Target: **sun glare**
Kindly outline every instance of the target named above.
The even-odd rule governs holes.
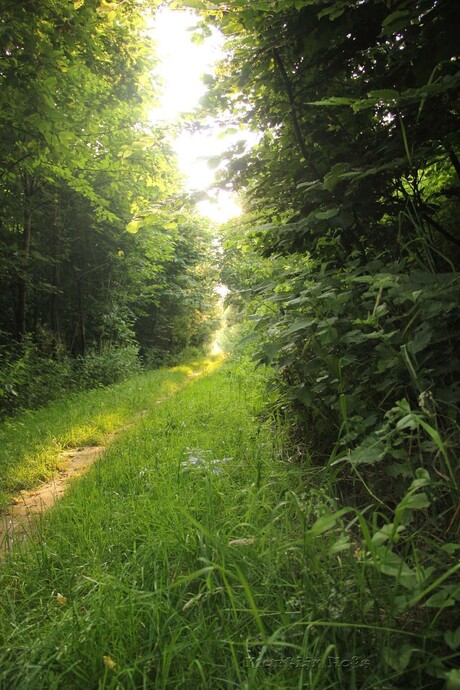
[[[174,120],[182,113],[189,112],[198,106],[200,98],[205,94],[206,88],[201,79],[203,74],[211,72],[215,63],[222,54],[223,37],[215,30],[201,45],[192,42],[193,28],[198,22],[196,15],[186,10],[172,10],[162,9],[157,13],[153,29],[159,61],[157,68],[163,84],[163,92],[159,100],[159,107],[152,109],[150,117],[153,123],[163,123]],[[180,169],[184,176],[187,191],[208,191],[210,200],[199,202],[197,206],[200,212],[219,224],[241,214],[241,209],[235,196],[229,192],[210,189],[215,182],[215,170],[209,166],[209,159],[220,155],[239,139],[249,139],[251,135],[244,133],[227,135],[216,126],[212,132],[183,132],[172,142],[176,152]]]

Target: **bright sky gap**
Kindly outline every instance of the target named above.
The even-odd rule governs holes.
[[[216,31],[199,46],[192,42],[192,30],[198,21],[197,16],[187,10],[175,11],[163,9],[157,13],[153,30],[159,62],[157,69],[163,84],[163,89],[159,99],[159,107],[152,110],[150,118],[153,123],[173,121],[182,113],[189,112],[198,106],[200,98],[205,94],[206,88],[201,79],[203,74],[212,72],[214,65],[222,55],[223,37]],[[239,139],[248,138],[248,134],[240,133],[225,136],[217,127],[211,132],[182,132],[172,143],[178,158],[179,167],[185,178],[186,191],[205,191],[215,183],[215,171],[208,166],[208,159],[222,153]],[[216,200],[198,202],[199,211],[216,222],[221,223],[239,215],[241,211],[235,196],[228,192],[212,190],[209,195]]]

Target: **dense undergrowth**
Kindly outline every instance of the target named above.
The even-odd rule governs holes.
[[[138,355],[138,348],[133,345],[116,347],[104,352],[90,352],[84,357],[72,358],[63,351],[51,352],[48,346],[44,352],[38,343],[31,341],[20,346],[14,353],[5,348],[0,353],[0,418],[10,416],[19,410],[37,408],[69,393],[112,384],[129,377],[140,371],[141,365]]]
[[[457,457],[460,444],[458,417],[460,361],[457,350],[460,333],[459,311],[460,285],[458,273],[433,273],[417,269],[407,270],[403,263],[389,264],[377,259],[362,265],[358,260],[340,270],[318,271],[311,261],[310,271],[302,258],[291,257],[286,272],[286,261],[280,262],[270,279],[257,288],[258,298],[255,333],[260,344],[259,358],[278,369],[281,394],[277,404],[282,409],[289,408],[290,421],[306,452],[318,463],[345,464],[344,474],[357,477],[362,471],[369,485],[387,501],[396,502],[419,465],[430,471],[443,488],[441,494],[447,500],[444,525],[454,522],[458,493],[458,472]]]
[[[362,558],[371,557],[374,567],[393,584],[376,591],[376,613],[389,624],[396,619],[403,626],[423,625],[428,640],[444,640],[446,652],[428,653],[420,664],[433,681],[419,679],[414,687],[456,687],[460,629],[455,627],[460,597],[458,582],[459,470],[460,431],[458,414],[459,392],[459,273],[429,271],[408,261],[390,262],[377,259],[364,263],[358,260],[341,268],[321,266],[302,255],[270,260],[269,276],[251,291],[254,331],[249,337],[258,351],[255,357],[278,372],[272,395],[272,411],[279,416],[289,437],[287,443],[300,466],[315,467],[328,483],[327,494],[331,502],[329,527],[345,526],[345,551],[356,529],[365,535],[364,521],[370,525]],[[395,670],[413,669],[410,647],[401,642],[392,649],[389,662]],[[407,676],[385,686],[382,675],[380,687],[413,687]]]
[[[133,341],[104,348],[89,349],[85,356],[70,357],[63,349],[51,347],[46,341],[40,342],[31,338],[16,348],[14,352],[7,348],[0,348],[0,419],[12,416],[20,410],[35,409],[74,393],[111,385],[127,379],[146,370],[166,366],[171,366],[179,362],[203,356],[209,335],[198,347],[187,347],[176,353],[152,349],[141,357],[138,344]]]
[[[458,687],[454,661],[459,633],[451,610],[456,595],[455,572],[458,567],[456,545],[426,537],[439,480],[422,466],[400,501],[385,512],[370,505],[359,509],[343,504],[337,492],[336,466],[320,467],[307,460],[299,464],[286,438],[287,429],[279,414],[266,416],[268,370],[236,359],[157,406],[122,437],[39,525],[39,539],[22,551],[13,551],[2,567],[0,682],[1,688],[269,688],[370,689]]]

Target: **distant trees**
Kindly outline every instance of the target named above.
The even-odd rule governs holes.
[[[200,344],[207,337],[213,316],[213,277],[210,267],[210,228],[195,212],[183,193],[174,157],[162,128],[149,126],[148,109],[156,101],[155,50],[146,27],[147,10],[156,3],[50,0],[44,3],[3,0],[0,22],[0,303],[0,360],[11,361],[33,342],[50,353],[86,354],[89,349],[104,350],[136,342],[144,352],[154,347],[155,358],[191,343]]]

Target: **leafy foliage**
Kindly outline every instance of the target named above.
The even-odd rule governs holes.
[[[273,224],[260,242],[266,252],[313,251],[317,255],[343,262],[356,250],[366,257],[383,245],[397,257],[409,243],[411,256],[427,262],[426,244],[437,257],[437,265],[444,265],[438,251],[458,258],[459,242],[451,200],[458,196],[458,146],[457,95],[459,78],[456,39],[451,29],[459,11],[450,3],[400,2],[402,10],[389,9],[384,1],[370,0],[347,8],[340,2],[261,3],[248,5],[239,2],[225,3],[221,12],[209,13],[229,37],[227,58],[221,65],[214,79],[207,80],[211,90],[203,105],[238,123],[246,123],[263,134],[261,141],[251,152],[231,157],[227,165],[227,182],[244,193],[251,212]],[[202,2],[204,12],[210,3]]]

